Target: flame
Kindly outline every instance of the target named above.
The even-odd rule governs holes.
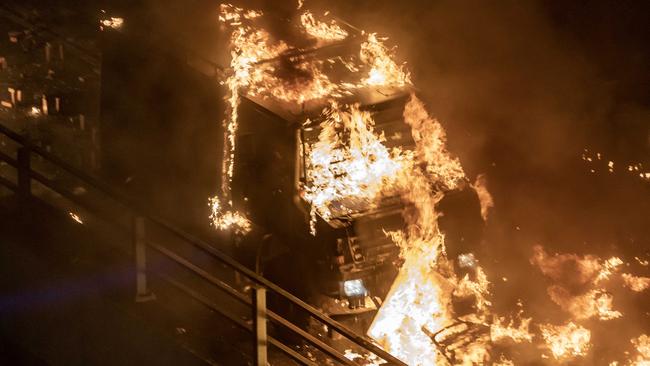
[[[341,96],[342,91],[340,87],[332,83],[326,75],[321,71],[322,63],[318,62],[298,62],[293,65],[294,69],[300,76],[288,80],[274,77],[267,77],[261,82],[250,87],[249,86],[248,95],[267,95],[279,100],[300,104],[309,101],[329,97]]]
[[[114,29],[121,29],[124,23],[124,19],[120,17],[111,17],[109,18],[100,20],[100,30],[103,30],[105,26],[106,27]]]
[[[502,355],[499,360],[497,360],[494,364],[493,362],[493,366],[515,366],[515,365],[513,361],[506,358]]]
[[[582,320],[596,317],[601,320],[608,320],[621,317],[622,313],[612,309],[613,303],[613,296],[601,287],[603,282],[609,279],[623,262],[619,257],[612,257],[604,261],[591,255],[581,257],[574,254],[558,254],[550,257],[540,246],[535,246],[534,255],[531,262],[539,267],[544,275],[560,283],[549,286],[547,291],[551,299],[565,311],[569,313],[577,320]],[[571,289],[576,287],[586,289],[579,293]]]
[[[641,265],[645,267],[646,266],[650,265],[650,261],[646,260],[643,259],[638,257],[634,257],[635,260]]]
[[[443,184],[445,189],[455,189],[465,178],[465,174],[458,158],[452,157],[446,148],[446,134],[441,124],[436,120],[430,117],[423,103],[417,98],[413,96],[405,106],[404,115],[404,119],[407,124],[411,126],[412,134],[414,140],[416,144],[416,151],[418,159],[422,162],[426,164],[426,172],[428,173],[430,181]]]
[[[403,86],[410,83],[410,77],[403,67],[392,61],[391,52],[375,34],[370,34],[366,42],[361,45],[358,62],[340,60],[354,74],[360,73],[362,69],[361,65],[365,65],[370,69],[368,77],[358,82],[342,82],[338,84],[333,83],[323,70],[323,62],[302,57],[284,57],[282,66],[272,61],[282,57],[291,47],[283,41],[272,41],[272,37],[264,29],[254,26],[254,22],[264,14],[260,11],[247,10],[228,4],[221,4],[219,11],[219,21],[232,29],[230,44],[231,61],[224,84],[228,91],[225,99],[228,105],[227,116],[223,122],[224,132],[221,185],[221,194],[210,199],[210,206],[216,200],[221,202],[218,210],[212,210],[212,220],[215,227],[228,228],[222,224],[238,222],[237,217],[245,219],[244,214],[234,211],[232,207],[231,186],[235,163],[236,137],[238,126],[238,109],[241,94],[271,98],[300,105],[311,100],[340,97],[350,94],[352,90],[369,85],[378,86]],[[316,20],[311,12],[305,11],[300,18],[306,33],[313,37],[323,40],[339,40],[347,37],[347,32],[333,21],[327,23]],[[319,203],[320,198],[308,193],[320,213],[327,216],[326,212]],[[229,220],[221,220],[218,215],[232,213]],[[302,8],[302,2],[297,5]]]
[[[278,55],[287,49],[286,43],[282,42],[269,46],[269,34],[264,31],[242,26],[236,29],[231,38],[232,52],[231,68],[233,72],[224,83],[227,85],[229,94],[226,98],[229,108],[229,117],[223,122],[226,130],[224,145],[223,170],[225,174],[222,178],[222,193],[225,197],[229,197],[234,165],[236,134],[238,127],[238,108],[240,101],[239,93],[242,88],[261,83],[265,78],[265,68],[254,67],[255,63]]]
[[[461,294],[472,293],[479,299],[479,306],[484,308],[490,304],[486,299],[488,280],[480,270],[477,282],[472,281],[467,277],[459,281],[445,270],[450,264],[444,257],[444,236],[440,231],[437,224],[438,215],[435,211],[435,205],[442,197],[441,191],[432,190],[432,181],[446,188],[454,188],[466,177],[458,160],[446,151],[444,131],[438,122],[428,116],[422,102],[413,96],[404,108],[404,121],[411,126],[416,147],[414,155],[409,155],[410,161],[397,177],[403,200],[414,207],[415,214],[404,215],[408,225],[404,231],[390,232],[389,236],[401,248],[404,262],[383,304],[367,333],[381,344],[386,350],[410,365],[436,365],[439,355],[429,336],[453,322],[450,307],[452,293],[456,290]],[[461,358],[466,362],[483,361],[487,357],[485,344],[475,343],[462,351]]]
[[[411,84],[410,73],[404,69],[404,65],[399,65],[391,58],[391,52],[376,35],[375,33],[370,33],[366,41],[361,46],[360,57],[361,61],[370,67],[369,75],[363,82],[365,85],[400,86]]]
[[[231,4],[221,4],[219,12],[219,21],[226,24],[233,25],[240,25],[243,19],[248,20],[254,19],[262,16],[263,12],[256,10],[245,10],[241,8],[235,6]]]
[[[581,257],[574,254],[557,254],[550,257],[541,246],[537,245],[533,248],[534,254],[531,259],[531,263],[537,266],[542,272],[546,276],[556,281],[568,280],[578,285],[583,285],[592,282],[596,282],[597,278],[604,279],[612,269],[606,269],[601,275],[601,271],[604,269],[604,265],[597,256],[589,255]]]
[[[479,174],[476,179],[472,187],[476,192],[478,196],[480,204],[481,210],[481,215],[484,221],[487,221],[489,210],[494,207],[494,202],[492,197],[490,193],[487,188],[487,177],[483,174]]]
[[[209,199],[209,205],[211,209],[210,219],[213,226],[221,230],[226,230],[232,228],[236,234],[246,234],[251,231],[251,222],[242,214],[236,211],[228,210],[223,210],[218,198],[214,197]]]
[[[422,329],[426,329],[432,332],[439,330],[444,326],[451,315],[447,310],[447,296],[451,292],[445,279],[431,267],[436,259],[435,250],[425,253],[414,250],[407,253],[404,263],[385,301],[382,305],[369,330],[368,334],[380,344],[384,349],[410,365],[435,365],[438,358],[437,352],[429,337]]]
[[[631,361],[630,365],[635,366],[650,366],[650,337],[644,334],[636,338],[631,340],[631,342],[635,348],[636,352],[635,358]]]
[[[333,41],[342,40],[348,37],[348,32],[342,28],[332,20],[328,25],[328,23],[316,20],[310,11],[306,11],[300,16],[301,23],[306,32],[311,36],[318,39],[328,41]]]
[[[373,353],[367,354],[362,354],[355,352],[350,349],[346,349],[343,356],[352,361],[358,361],[362,362],[364,366],[377,366],[388,363],[380,358]]]
[[[572,295],[564,288],[560,286],[551,286],[548,290],[549,295],[553,301],[557,304],[564,310],[568,312],[577,320],[582,320],[596,317],[602,320],[608,320],[618,318],[622,316],[621,312],[612,310],[613,296],[601,289],[597,289],[591,290],[584,294],[576,296]]]
[[[265,69],[254,67],[255,63],[278,55],[287,49],[285,42],[270,45],[270,35],[265,31],[256,29],[247,25],[242,25],[242,20],[249,20],[257,18],[262,15],[261,11],[246,10],[227,4],[222,4],[220,8],[219,21],[232,26],[237,26],[231,34],[231,53],[230,74],[224,83],[229,91],[225,99],[228,105],[227,118],[223,120],[224,134],[222,164],[221,191],[221,198],[216,196],[209,199],[209,203],[212,208],[210,218],[214,227],[224,230],[234,225],[237,233],[246,233],[251,224],[243,214],[232,209],[231,184],[234,170],[236,143],[236,135],[238,128],[238,108],[240,101],[240,90],[248,86],[259,82],[265,78]]]
[[[469,275],[465,275],[461,280],[457,282],[455,293],[456,295],[461,297],[476,296],[476,306],[480,312],[487,311],[491,303],[488,299],[489,293],[488,286],[489,288],[489,282],[484,271],[479,267],[477,270],[477,277],[476,281],[470,280]],[[482,322],[485,319],[481,319]]]
[[[490,327],[490,337],[493,342],[498,342],[508,340],[518,343],[527,342],[532,342],[533,335],[529,329],[532,318],[527,318],[519,319],[519,326],[515,326],[515,320],[511,319],[507,321],[505,317],[496,317],[496,315]]]
[[[75,213],[71,212],[68,213],[70,217],[71,218],[76,222],[80,224],[82,224],[84,223],[80,216]]]
[[[373,205],[376,198],[389,186],[395,183],[395,175],[405,168],[406,159],[399,149],[388,150],[382,143],[386,138],[382,135],[374,132],[374,122],[370,114],[360,110],[358,105],[353,105],[345,110],[334,103],[331,108],[325,111],[318,142],[307,150],[308,184],[304,188],[303,196],[312,206],[312,231],[316,213],[328,221],[334,216],[345,215],[355,211],[359,207]],[[347,135],[344,141],[343,134]]]
[[[572,322],[562,325],[554,325],[550,324],[540,325],[542,336],[548,348],[552,353],[553,357],[558,360],[565,360],[580,356],[585,356],[590,347],[591,332],[588,330]]]
[[[650,278],[646,277],[640,277],[632,275],[624,272],[621,276],[624,281],[624,285],[630,289],[635,292],[641,292],[646,290],[650,285]]]

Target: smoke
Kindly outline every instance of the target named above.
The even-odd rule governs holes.
[[[538,1],[442,1],[371,1],[339,2],[329,7],[346,20],[362,29],[390,37],[388,45],[397,45],[397,57],[407,61],[414,82],[433,116],[439,119],[448,132],[448,149],[459,157],[469,177],[484,174],[495,204],[485,227],[483,264],[495,285],[495,308],[512,309],[519,299],[523,300],[526,312],[560,322],[563,315],[547,295],[545,278],[529,264],[533,246],[539,244],[553,251],[604,256],[619,255],[628,263],[636,256],[647,259],[650,242],[650,197],[647,183],[626,177],[620,172],[591,172],[579,158],[585,148],[607,155],[621,166],[638,161],[650,167],[650,108],[648,95],[650,54],[647,35],[641,29],[648,21],[648,3],[632,2],[623,5],[602,1],[573,3]],[[615,324],[632,334],[637,314],[642,314],[643,296],[628,299],[615,298],[614,305],[623,310],[627,325]],[[607,327],[600,325],[593,328],[602,331]]]

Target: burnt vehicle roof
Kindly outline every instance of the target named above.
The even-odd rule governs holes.
[[[350,72],[343,65],[343,59],[349,60],[358,56],[361,44],[366,40],[366,35],[356,28],[338,17],[331,17],[349,33],[347,38],[337,41],[325,41],[306,38],[295,22],[288,23],[290,19],[271,14],[267,19],[269,26],[283,36],[282,38],[289,43],[291,48],[279,56],[272,59],[260,61],[258,65],[270,63],[276,68],[283,68],[283,63],[321,62],[325,72],[334,84],[341,84],[346,82],[345,78]],[[325,107],[329,106],[331,99],[343,104],[359,104],[362,109],[381,109],[405,98],[415,90],[412,85],[402,87],[388,86],[367,86],[355,88],[350,91],[336,92],[329,96],[300,103],[285,101],[269,96],[251,95],[242,90],[240,96],[258,105],[266,111],[279,117],[289,124],[303,123],[307,117],[316,121]],[[284,31],[277,31],[275,24],[281,24]]]
[[[308,118],[316,121],[325,107],[329,106],[327,97],[311,101],[300,104],[287,102],[268,97],[242,95],[243,98],[247,99],[263,108],[268,113],[278,116],[289,124],[302,123]],[[351,104],[358,103],[362,109],[369,109],[377,111],[402,103],[414,90],[410,87],[365,87],[356,91],[351,95],[335,99],[343,104]]]

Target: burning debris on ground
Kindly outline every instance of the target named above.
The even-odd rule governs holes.
[[[575,22],[585,21],[593,34],[605,37],[590,25],[605,11],[589,8],[594,18],[579,19],[569,16],[575,9],[541,1],[525,5],[502,4],[470,13],[467,6],[443,1],[432,4],[363,3],[352,16],[354,5],[305,1],[272,3],[244,2],[191,5],[210,10],[209,25],[183,26],[210,35],[201,40],[174,33],[181,26],[100,10],[98,22],[105,45],[102,81],[102,167],[95,166],[96,146],[89,147],[91,162],[105,177],[191,230],[195,230],[251,269],[279,285],[409,365],[649,365],[650,225],[650,109],[641,72],[623,73],[604,53]],[[31,29],[8,31],[9,45],[43,49],[46,67],[34,64],[49,92],[34,93],[33,103],[22,103],[26,89],[16,84],[14,60],[0,53],[0,73],[9,80],[2,109],[36,121],[60,113],[62,89],[79,88],[76,81],[58,79],[64,57],[51,40],[42,45]],[[376,354],[350,345],[330,328],[310,323],[298,309],[270,296],[269,308],[307,329],[326,344],[345,349],[344,357],[363,366],[387,363]],[[294,344],[303,356],[318,364],[327,352],[306,346],[274,328],[271,335]],[[648,66],[648,51],[633,49],[642,37],[636,34],[622,50],[641,55],[620,65]],[[378,9],[404,10],[392,25],[376,21],[388,16]],[[247,294],[253,287],[237,275],[233,288]],[[70,220],[88,227],[87,215],[68,211]],[[638,22],[643,22],[613,4],[597,1]],[[130,96],[129,83],[148,85]],[[87,74],[76,79],[87,84],[98,81]],[[616,22],[611,31],[628,28]]]

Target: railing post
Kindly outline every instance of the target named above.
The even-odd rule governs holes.
[[[28,199],[31,195],[31,160],[29,147],[23,146],[17,150],[17,163],[18,167],[17,171],[18,185],[18,194],[21,199]]]
[[[147,285],[146,262],[146,242],[145,221],[143,217],[139,216],[135,216],[133,219],[133,240],[135,257],[136,293],[135,301],[139,303],[143,302],[147,302],[155,299],[155,295],[149,291]]]
[[[267,355],[267,319],[266,296],[266,288],[257,285],[252,292],[253,314],[253,326],[255,345],[255,366],[268,366]]]

